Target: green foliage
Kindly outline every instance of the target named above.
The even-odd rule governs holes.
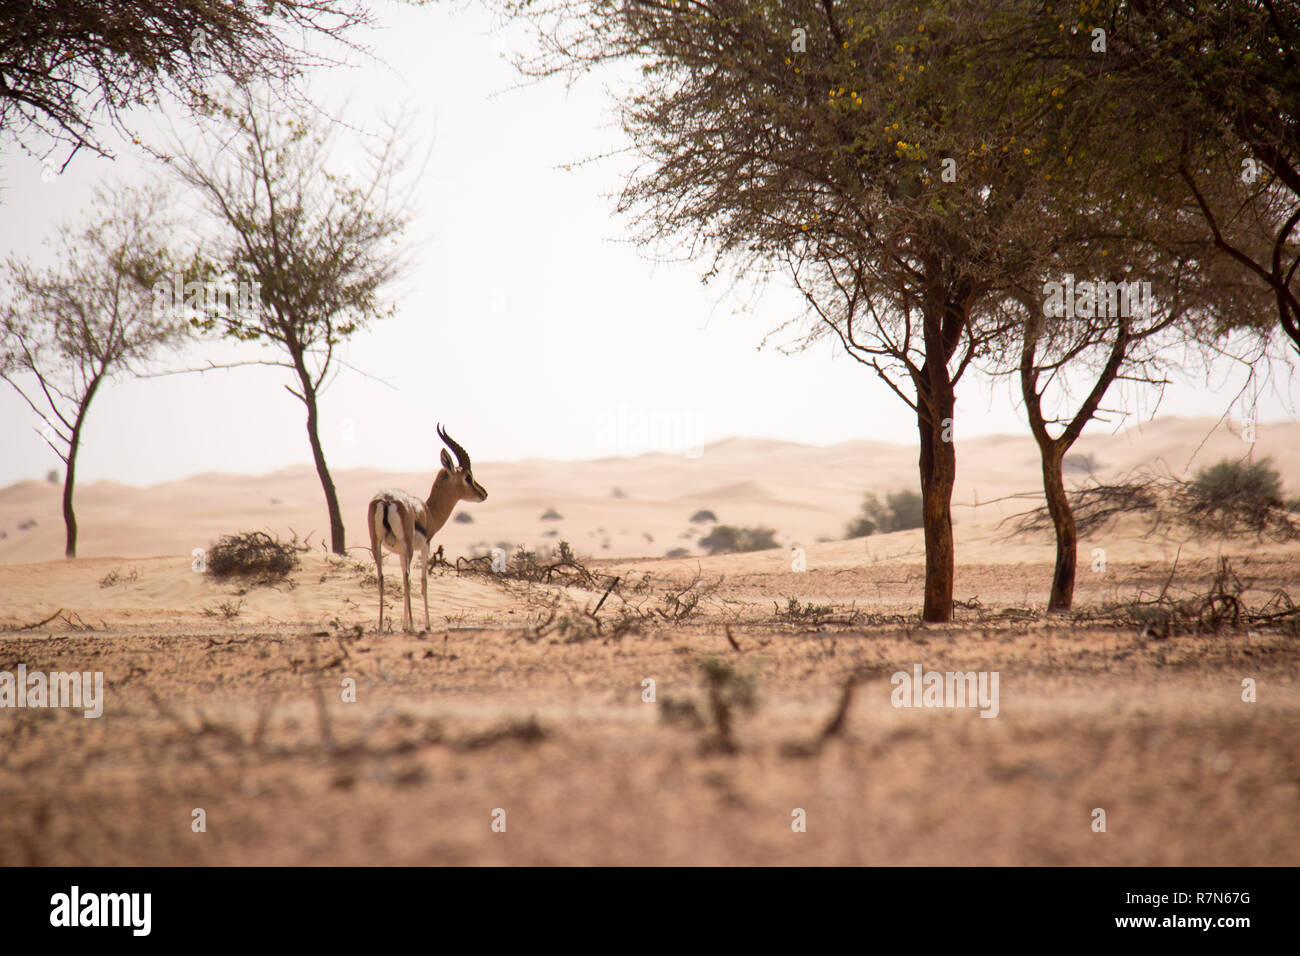
[[[710,555],[767,550],[779,547],[775,537],[775,530],[763,527],[743,528],[726,525],[716,525],[710,534],[700,539],[699,543]]]
[[[0,129],[28,152],[41,154],[50,141],[112,157],[102,124],[129,135],[128,112],[138,105],[165,102],[169,97],[183,104],[210,103],[223,78],[245,86],[270,83],[281,95],[295,90],[288,82],[332,43],[348,43],[347,32],[371,21],[371,14],[354,0],[215,0],[166,4],[129,0],[78,0],[74,3],[47,2],[0,3],[0,47],[5,50],[4,80],[0,84]],[[289,97],[291,105],[302,106],[300,99]]]
[[[887,493],[884,503],[874,492],[864,498],[861,514],[847,526],[846,537],[851,538],[868,536],[874,533],[885,533],[922,527],[924,523],[923,516],[923,498],[919,493],[909,490]]]
[[[1212,520],[1228,519],[1249,524],[1262,524],[1273,511],[1283,507],[1281,481],[1280,476],[1267,457],[1255,462],[1225,460],[1199,470],[1187,488],[1189,502],[1186,508],[1192,516]]]
[[[394,183],[401,164],[391,136],[368,178],[341,175],[330,168],[333,129],[310,119],[282,120],[246,90],[234,104],[204,109],[213,145],[207,152],[177,142],[171,169],[207,205],[212,225],[202,252],[196,253],[190,269],[209,281],[218,277],[258,289],[256,308],[218,311],[208,308],[192,322],[196,329],[247,342],[265,342],[285,350],[294,367],[310,376],[314,390],[326,380],[333,348],[373,320],[393,314],[393,305],[384,296],[406,265],[398,244],[409,217]]]
[[[875,533],[876,529],[876,525],[873,520],[864,516],[859,516],[846,527],[846,538],[856,538],[869,536]]]

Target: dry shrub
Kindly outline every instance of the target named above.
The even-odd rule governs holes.
[[[458,574],[473,574],[489,576],[493,579],[576,587],[591,590],[601,590],[612,577],[598,576],[589,570],[575,554],[567,541],[561,540],[554,549],[529,550],[521,546],[505,562],[505,571],[493,571],[491,555],[477,555],[470,557],[458,557],[454,565],[443,559],[441,546],[432,557],[429,564],[455,570]]]
[[[301,564],[299,555],[308,550],[307,544],[298,544],[296,535],[290,542],[284,542],[266,532],[256,531],[223,536],[207,550],[207,573],[218,581],[237,577],[249,579],[254,583],[273,583],[284,579]]]
[[[1285,633],[1300,633],[1300,610],[1286,590],[1278,589],[1262,607],[1250,607],[1243,596],[1252,586],[1252,581],[1243,581],[1233,568],[1228,557],[1220,557],[1208,588],[1203,592],[1174,596],[1171,588],[1177,569],[1177,558],[1166,582],[1157,595],[1105,607],[1096,612],[1082,611],[1075,614],[1077,621],[1105,619],[1140,628],[1143,635],[1157,638],[1216,633],[1225,628],[1278,627]]]
[[[863,621],[863,613],[854,607],[838,608],[832,604],[815,604],[811,602],[801,603],[797,598],[789,597],[785,608],[774,602],[774,616],[776,621],[783,623],[818,625],[829,624],[853,625]]]
[[[754,674],[741,675],[728,664],[716,659],[708,659],[700,663],[705,679],[709,706],[714,725],[714,734],[703,743],[706,750],[715,750],[726,753],[732,753],[739,749],[734,738],[734,718],[736,710],[755,711],[758,705],[757,680]]]
[[[662,699],[660,715],[663,722],[682,725],[696,729],[705,729],[706,723],[701,713],[706,707],[713,725],[701,743],[701,750],[705,752],[735,753],[739,748],[734,736],[734,723],[737,711],[751,712],[757,709],[759,702],[756,673],[740,674],[728,664],[716,659],[705,659],[698,664],[704,681],[705,704],[700,704],[693,700],[666,696]]]

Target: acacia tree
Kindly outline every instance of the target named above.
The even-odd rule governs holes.
[[[139,371],[160,352],[183,342],[188,328],[176,312],[156,310],[152,288],[160,279],[169,282],[179,273],[167,251],[166,197],[160,191],[121,189],[98,191],[94,219],[79,232],[65,226],[59,233],[57,265],[41,269],[25,261],[10,258],[4,270],[0,310],[0,374],[42,420],[41,435],[65,464],[62,505],[66,533],[65,556],[76,558],[78,528],[73,501],[77,461],[91,404],[104,385],[123,375]]]
[[[1056,557],[1047,610],[1064,611],[1072,607],[1077,565],[1077,530],[1064,482],[1063,459],[1090,421],[1098,416],[1107,393],[1118,381],[1162,388],[1169,373],[1196,343],[1215,339],[1217,329],[1232,325],[1243,307],[1257,306],[1263,293],[1229,268],[1209,269],[1202,260],[1140,247],[1134,240],[1122,243],[1117,230],[1108,234],[1106,245],[1128,251],[1123,266],[1090,265],[1076,247],[1072,265],[1057,272],[1051,289],[1020,288],[1005,304],[1017,312],[1004,363],[1018,379],[1029,428],[1039,449],[1047,508],[1056,534]],[[1073,404],[1076,387],[1081,387],[1083,397]]]
[[[222,76],[242,83],[291,79],[311,65],[329,61],[307,51],[307,39],[323,37],[350,47],[347,34],[371,19],[364,6],[355,0],[8,0],[0,6],[0,140],[11,137],[30,150],[34,140],[49,139],[72,147],[68,158],[83,146],[103,156],[109,153],[96,127],[101,123],[125,131],[124,112],[135,106],[151,106],[170,95],[188,103],[203,102],[213,81]]]
[[[1019,314],[1001,368],[1017,376],[1030,429],[1039,447],[1047,506],[1056,532],[1057,553],[1048,610],[1069,609],[1075,582],[1077,534],[1063,480],[1062,460],[1117,380],[1160,386],[1179,349],[1185,356],[1197,346],[1221,351],[1220,340],[1239,327],[1257,328],[1268,309],[1268,288],[1242,272],[1225,250],[1263,262],[1277,250],[1268,231],[1281,223],[1275,191],[1244,189],[1238,175],[1242,148],[1220,129],[1210,109],[1193,110],[1194,97],[1176,93],[1180,63],[1167,58],[1188,36],[1171,42],[1150,18],[1151,5],[1097,3],[1071,16],[1071,29],[1039,30],[1034,41],[1002,52],[998,58],[1017,57],[1060,71],[1058,96],[1063,122],[1037,125],[1050,150],[1067,155],[1045,190],[1043,220],[1052,224],[1026,266],[1035,283],[1012,282],[1004,304]],[[1152,290],[1151,311],[1128,313],[1115,288],[1134,281]],[[1221,102],[1251,96],[1250,82],[1223,72],[1213,95]],[[1078,278],[1082,309],[1060,309],[1060,284],[1067,272]],[[1135,48],[1163,52],[1158,78],[1148,63],[1134,61]],[[1214,196],[1234,213],[1216,223],[1204,196]],[[1058,301],[1054,310],[1036,282],[1056,280]],[[1196,3],[1179,6],[1174,18],[1203,14]],[[1066,408],[1075,379],[1082,379],[1082,399]],[[1179,101],[1166,113],[1165,97]],[[1204,41],[1205,21],[1194,28]],[[1188,137],[1189,121],[1199,136]],[[1206,234],[1206,215],[1214,233]]]
[[[319,395],[336,369],[335,348],[374,319],[391,314],[393,307],[384,299],[390,284],[405,268],[405,255],[398,242],[408,220],[408,194],[398,190],[397,178],[402,166],[395,123],[366,173],[342,174],[330,170],[331,131],[305,120],[280,117],[251,93],[241,93],[235,106],[209,112],[210,124],[199,146],[176,140],[172,155],[161,156],[183,183],[192,188],[208,211],[211,225],[200,244],[199,271],[244,289],[256,289],[250,308],[215,310],[207,307],[195,327],[239,341],[267,345],[276,355],[263,363],[290,369],[297,385],[284,387],[305,406],[307,435],[327,506],[333,552],[344,554],[344,524],[319,433]]]
[[[898,5],[877,0],[772,4],[755,0],[702,0],[684,5],[632,0],[619,8],[607,0],[544,5],[507,1],[507,12],[536,24],[543,52],[519,64],[529,74],[577,73],[606,60],[630,59],[642,64],[642,81],[621,103],[623,122],[646,161],[631,178],[619,207],[636,215],[648,242],[688,236],[694,250],[712,252],[710,276],[734,264],[739,273],[782,267],[805,297],[813,324],[799,345],[829,337],[885,380],[916,417],[926,546],[925,620],[950,621],[955,567],[950,504],[956,473],[955,426],[956,385],[998,334],[1005,317],[997,308],[999,290],[1024,273],[1051,222],[1044,219],[1046,183],[1068,155],[1051,148],[1043,128],[1057,122],[1061,68],[1014,54],[1059,25],[1032,2]]]

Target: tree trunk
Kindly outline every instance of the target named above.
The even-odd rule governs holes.
[[[76,558],[78,528],[73,503],[76,461],[79,450],[81,432],[88,409],[101,381],[98,376],[91,380],[84,398],[78,408],[77,415],[70,435],[62,497],[62,507],[65,526],[65,558]]]
[[[926,558],[926,569],[922,618],[926,622],[944,623],[952,620],[955,571],[955,554],[951,518],[951,500],[956,474],[955,449],[951,434],[952,405],[948,402],[945,413],[935,422],[927,421],[923,415],[918,415],[921,445],[919,461],[923,502],[923,521]]]
[[[325,496],[331,531],[331,550],[338,555],[345,555],[345,532],[336,490],[326,462],[318,431],[318,420],[317,397],[308,372],[295,355],[295,363],[303,389],[300,396],[307,408],[307,429],[316,469]]]
[[[66,463],[65,478],[63,486],[62,504],[63,516],[65,524],[65,558],[76,558],[77,534],[77,524],[73,504],[73,490],[75,478],[75,458],[77,450],[77,438],[74,433],[74,438],[70,448],[69,456]]]
[[[926,361],[912,374],[917,396],[916,412],[920,441],[919,469],[922,489],[926,571],[922,620],[931,623],[946,623],[952,621],[955,574],[955,553],[951,517],[951,501],[956,475],[956,462],[954,432],[955,390],[948,364],[963,336],[967,323],[970,289],[964,285],[953,287],[936,285],[930,300],[923,309],[923,335]]]
[[[1020,363],[1021,390],[1031,431],[1039,448],[1048,510],[1053,523],[1057,542],[1057,554],[1048,606],[1049,613],[1069,610],[1072,606],[1077,567],[1077,529],[1063,481],[1063,458],[1097,410],[1104,395],[1118,374],[1131,341],[1129,318],[1121,313],[1109,358],[1079,410],[1059,436],[1051,438],[1042,409],[1042,396],[1037,387],[1039,371],[1035,357],[1042,324],[1036,313],[1037,303],[1027,301],[1022,303],[1030,317],[1025,326]]]
[[[1049,612],[1068,611],[1072,605],[1077,565],[1077,530],[1067,495],[1064,486],[1062,464],[1065,448],[1064,444],[1053,442],[1050,447],[1040,449],[1047,506],[1054,526],[1057,544],[1056,560],[1048,607]]]

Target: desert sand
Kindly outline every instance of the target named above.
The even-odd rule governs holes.
[[[1163,633],[1114,618],[1115,603],[1206,594],[1224,556],[1241,580],[1246,607],[1285,609],[1281,594],[1300,595],[1300,546],[1255,538],[1209,539],[1129,516],[1083,539],[1075,614],[1044,614],[1053,550],[1051,535],[1016,533],[1004,518],[1033,505],[1038,459],[1028,438],[984,438],[958,445],[956,622],[920,625],[921,532],[837,540],[864,493],[914,486],[914,450],[866,442],[823,448],[737,439],[708,446],[697,459],[652,454],[627,461],[482,463],[475,471],[492,496],[439,536],[451,558],[499,541],[532,546],[568,539],[596,577],[594,586],[538,584],[439,567],[429,579],[430,630],[376,632],[378,593],[363,549],[340,558],[312,549],[289,579],[272,586],[215,581],[192,569],[191,551],[232,530],[320,531],[319,492],[309,468],[255,477],[206,475],[148,490],[98,482],[80,494],[84,558],[62,560],[56,488],[28,481],[0,493],[0,670],[103,672],[104,716],[91,720],[70,709],[0,709],[0,864],[1015,864],[1294,865],[1300,861],[1300,641],[1294,616]],[[1135,433],[1085,438],[1076,450],[1094,456],[1103,479],[1144,467],[1178,473],[1250,450],[1238,437],[1210,422],[1160,420]],[[996,719],[966,708],[895,708],[891,675],[921,665],[927,670],[998,672],[1001,696]],[[775,527],[779,550],[701,557],[691,514],[706,507],[726,523]],[[420,488],[429,476],[347,472],[336,476],[355,544],[366,497],[378,486]],[[1253,455],[1271,456],[1285,476],[1300,475],[1300,425],[1261,425]],[[728,673],[722,694],[753,688],[753,709],[733,704],[724,736],[708,674]],[[807,573],[792,571],[790,544],[806,549]],[[399,609],[389,557],[388,621]],[[700,595],[685,613],[672,596]]]

